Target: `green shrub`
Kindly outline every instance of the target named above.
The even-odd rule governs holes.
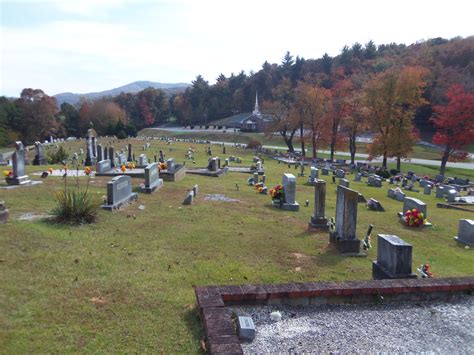
[[[381,171],[377,171],[376,174],[377,175],[381,177],[387,179],[385,178],[390,178],[391,174],[388,171],[384,170],[379,170]]]
[[[48,163],[51,164],[62,164],[67,161],[67,160],[69,156],[62,146],[61,145],[57,151],[48,153]]]
[[[390,174],[393,176],[397,175],[401,172],[399,170],[395,169],[390,169]]]

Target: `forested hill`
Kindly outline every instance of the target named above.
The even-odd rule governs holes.
[[[190,84],[184,83],[162,83],[147,81],[138,81],[116,88],[99,92],[81,94],[69,93],[70,92],[54,95],[57,101],[59,106],[64,102],[74,105],[78,104],[80,102],[80,98],[82,97],[88,100],[96,100],[105,97],[112,97],[117,96],[121,93],[136,93],[150,87],[157,89],[162,89],[166,93],[170,95],[176,94],[185,90]]]
[[[218,78],[216,84],[210,86],[204,78],[198,76],[191,87],[184,93],[176,97],[173,107],[173,114],[183,123],[198,123],[205,115],[208,121],[230,116],[236,112],[250,112],[254,104],[255,92],[257,91],[261,102],[275,100],[275,90],[285,77],[289,77],[294,88],[303,81],[331,90],[341,78],[348,79],[361,89],[375,75],[392,69],[407,66],[420,66],[428,69],[423,97],[427,100],[427,104],[417,112],[415,119],[416,125],[420,128],[431,129],[430,119],[432,112],[432,106],[443,103],[446,90],[451,84],[458,83],[463,85],[468,92],[474,90],[474,36],[466,38],[457,37],[450,40],[437,38],[409,45],[392,43],[377,45],[371,41],[364,45],[358,43],[344,47],[339,55],[332,57],[326,54],[319,59],[306,59],[287,53],[280,64],[264,63],[259,71],[250,75],[243,72],[229,77],[222,75]]]

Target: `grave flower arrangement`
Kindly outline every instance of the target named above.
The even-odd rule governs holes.
[[[131,162],[130,162],[127,164],[127,168],[131,170],[135,168],[135,163]]]
[[[267,194],[267,188],[268,187],[264,186],[263,182],[262,182],[255,184],[255,187],[258,192],[262,194]]]
[[[163,162],[160,162],[159,165],[159,169],[162,170],[167,170],[167,164]]]
[[[123,174],[126,170],[126,166],[125,165],[121,165],[120,169],[122,172]]]
[[[421,278],[434,278],[434,274],[430,271],[430,267],[431,267],[429,263],[426,263],[426,264],[419,265],[421,266],[417,269],[419,271]]]
[[[285,198],[284,194],[284,190],[282,185],[279,184],[274,187],[275,188],[270,189],[270,195],[272,199],[273,202],[278,202],[281,204],[283,203]]]
[[[13,172],[8,170],[4,170],[3,173],[4,177],[7,182],[7,184],[9,180],[13,178]]]
[[[421,213],[418,209],[414,208],[414,209],[406,211],[403,216],[403,220],[404,220],[407,226],[414,227],[418,227],[422,226],[427,223],[427,221],[422,212]]]

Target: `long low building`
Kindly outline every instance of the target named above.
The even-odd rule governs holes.
[[[263,114],[259,111],[258,98],[257,93],[256,95],[255,107],[252,113],[242,113],[218,120],[212,122],[211,125],[216,126],[224,126],[227,128],[236,128],[242,131],[251,132],[263,132],[268,124],[272,122],[272,115],[268,114]]]

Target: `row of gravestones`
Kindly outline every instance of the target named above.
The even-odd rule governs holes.
[[[357,207],[358,193],[343,186],[339,185],[337,190],[336,213],[336,220],[335,229],[330,232],[330,242],[342,253],[346,255],[360,255],[360,240],[356,237]],[[410,278],[417,276],[412,273],[411,267],[412,263],[412,246],[401,239],[397,236],[389,235],[378,235],[377,261],[373,262],[373,279],[400,278]],[[328,230],[328,222],[324,213],[325,203],[325,186],[326,184],[324,180],[317,180],[315,184],[315,190],[314,213],[309,223],[310,227],[324,230]],[[459,242],[468,245],[474,245],[474,221],[463,219],[459,221],[458,236],[454,238]],[[404,198],[404,211],[417,208],[426,216],[427,214],[426,204],[415,198]]]
[[[451,186],[445,185],[440,185],[442,186],[437,186],[436,191],[436,198],[445,198],[449,202],[455,202],[458,195],[458,191]],[[399,188],[391,188],[387,190],[388,197],[396,199],[402,202],[406,194]],[[421,183],[420,181],[420,186],[424,188],[423,195],[431,195],[431,190],[432,192],[433,185],[426,183]]]
[[[131,176],[121,175],[113,178],[107,184],[107,200],[105,204],[101,206],[103,208],[107,210],[115,210],[138,199],[138,195],[132,191]],[[145,175],[145,183],[140,185],[140,191],[146,193],[152,193],[163,186],[163,180],[159,178],[159,174],[158,163],[152,163],[145,167],[144,171]]]
[[[357,205],[359,201],[359,193],[344,186],[340,183],[337,188],[335,228],[330,234],[330,240],[342,254],[360,254],[360,240],[356,237],[357,215]],[[329,230],[329,224],[325,212],[326,181],[322,180],[314,180],[313,185],[315,186],[314,201],[314,213],[311,217],[309,224],[311,228],[323,230]],[[278,206],[286,210],[298,211],[299,205],[295,200],[296,182],[296,178],[291,174],[284,174],[282,183],[285,197],[285,201],[279,201]],[[401,220],[406,211],[416,208],[427,218],[427,205],[419,199],[403,196],[403,210],[398,214]],[[459,232],[464,237],[469,233]]]

